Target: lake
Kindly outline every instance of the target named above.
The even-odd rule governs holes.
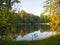
[[[55,34],[55,32],[50,31],[50,26],[48,25],[42,25],[42,24],[38,26],[25,25],[22,26],[20,30],[21,30],[20,33],[20,35],[15,39],[19,41],[22,40],[29,40],[29,41],[38,39],[39,38],[45,38],[46,36]]]

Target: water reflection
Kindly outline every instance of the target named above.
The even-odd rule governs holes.
[[[38,38],[44,38],[49,35],[52,35],[53,32],[45,32],[41,33],[40,30],[38,31],[36,31],[28,34],[24,36],[23,35],[23,39],[20,35],[17,37],[17,40],[34,40]],[[36,35],[36,36],[35,37],[35,35]]]
[[[38,31],[40,29],[40,25],[36,25],[24,24],[20,29],[20,34],[18,34],[22,37],[27,34],[30,33],[35,32],[33,31]]]
[[[20,29],[20,33],[18,37],[17,36],[16,40],[34,40],[38,38],[44,38],[49,35],[52,35],[53,33],[54,32],[50,32],[50,26],[48,25],[41,25],[43,24],[33,26],[31,25],[25,25],[27,24],[23,25]],[[46,32],[47,31],[49,32]]]

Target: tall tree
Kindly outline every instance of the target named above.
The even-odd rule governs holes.
[[[46,0],[45,4],[44,2],[45,6],[44,4],[45,12],[44,10],[43,14],[48,13],[51,15],[54,15],[58,13],[59,11],[60,13],[60,0]]]
[[[56,31],[58,31],[58,28],[55,27],[59,26],[60,22],[60,0],[46,0],[45,5],[44,4],[45,11],[41,14],[46,14],[49,15],[51,23],[50,28],[51,26],[51,30]],[[48,13],[49,14],[47,14],[47,13]]]
[[[17,2],[18,3],[22,3],[18,0],[0,0],[0,7],[2,5],[6,7],[11,8],[11,7],[13,4],[13,3]]]

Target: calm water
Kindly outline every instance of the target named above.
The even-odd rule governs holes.
[[[49,35],[52,35],[53,32],[45,32],[41,33],[40,30],[38,31],[36,31],[28,34],[22,37],[19,35],[16,40],[34,40],[38,38],[43,38]],[[35,37],[35,35],[36,35],[36,36]]]
[[[43,38],[49,35],[52,35],[54,33],[52,32],[47,32],[50,30],[50,26],[46,25],[33,26],[29,25],[25,25],[23,26],[22,27],[20,33],[20,35],[15,39],[18,40],[36,40],[38,38]]]

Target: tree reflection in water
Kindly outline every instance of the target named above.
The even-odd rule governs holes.
[[[41,32],[48,31],[49,31],[50,27],[51,26],[45,25],[40,25],[42,24],[35,26],[26,24],[24,25],[20,28],[20,33],[18,34],[22,37],[27,34],[40,30]],[[36,37],[39,35],[35,34],[32,36]]]

